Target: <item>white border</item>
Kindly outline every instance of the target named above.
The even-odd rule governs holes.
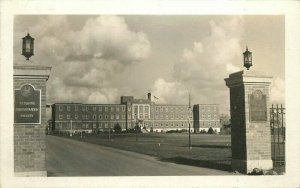
[[[300,157],[298,148],[300,143],[299,130],[299,126],[300,118],[299,113],[300,101],[299,82],[300,78],[299,74],[300,30],[299,24],[300,16],[300,6],[298,1],[227,1],[203,1],[189,0],[185,1],[181,0],[153,0],[149,1],[125,0],[110,1],[100,0],[92,0],[88,1],[80,0],[65,0],[61,1],[57,0],[48,1],[28,0],[1,0],[1,49],[0,80],[1,94],[0,101],[1,107],[0,116],[6,118],[0,118],[1,124],[1,180],[1,187],[103,187],[202,187],[295,187],[300,187],[299,159]],[[13,125],[13,41],[13,16],[18,14],[115,14],[119,15],[132,14],[139,14],[146,15],[157,14],[164,15],[168,14],[205,15],[236,15],[240,14],[245,15],[285,15],[286,21],[286,75],[286,123],[290,126],[287,129],[287,173],[283,176],[265,176],[261,177],[245,176],[204,176],[166,177],[75,177],[43,178],[13,178],[13,130],[11,125]]]

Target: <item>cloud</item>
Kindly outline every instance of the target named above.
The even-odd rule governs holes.
[[[240,70],[241,65],[240,55],[241,57],[242,48],[240,42],[244,33],[243,27],[244,23],[243,18],[239,17],[236,17],[232,19],[227,19],[217,23],[213,21],[209,21],[210,29],[210,34],[202,39],[201,41],[195,41],[191,49],[183,49],[182,57],[181,60],[176,63],[173,68],[172,78],[168,80],[159,77],[154,83],[153,90],[159,94],[154,94],[162,97],[162,102],[170,100],[180,103],[187,103],[188,94],[186,93],[190,92],[193,99],[193,103],[226,103],[229,97],[229,91],[225,84],[224,79],[231,73]]]
[[[109,60],[115,60],[119,61],[123,63],[129,63],[135,61],[139,61],[144,59],[148,57],[150,50],[151,46],[149,41],[147,37],[144,33],[131,31],[125,22],[124,18],[116,16],[98,16],[100,17],[88,19],[86,23],[81,30],[72,33],[73,37],[73,41],[72,49],[70,54],[76,56],[85,55],[93,57],[100,57],[99,54],[101,54],[101,58]]]
[[[91,17],[75,28],[74,21],[77,25],[76,17],[68,16],[40,16],[36,17],[31,17],[32,20],[29,33],[36,38],[35,46],[36,52],[32,59],[39,64],[45,65],[53,67],[48,84],[48,102],[78,102],[99,103],[118,102],[119,94],[124,92],[118,80],[126,76],[122,75],[133,66],[142,62],[149,57],[151,49],[151,44],[146,34],[140,31],[134,31],[129,28],[123,17],[119,16],[105,16]],[[14,38],[21,38],[24,33],[24,28],[23,18],[16,18],[17,31]],[[19,55],[20,47],[19,42],[15,42],[15,58],[17,62],[22,61],[23,57]]]
[[[285,104],[285,81],[283,79],[279,78],[275,78],[273,81],[273,82],[270,87],[270,100],[272,104]]]

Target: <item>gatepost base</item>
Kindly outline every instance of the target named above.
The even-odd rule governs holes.
[[[240,172],[241,173],[246,173],[244,174],[250,173],[256,168],[263,170],[269,170],[273,168],[273,162],[270,158],[270,160],[237,160],[233,159],[231,162],[231,166],[232,170],[236,170]]]

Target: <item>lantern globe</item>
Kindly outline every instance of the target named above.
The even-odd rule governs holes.
[[[31,37],[29,33],[28,32],[26,36],[22,38],[22,56],[23,54],[26,58],[26,60],[29,60],[30,57],[34,55],[34,38]]]
[[[244,61],[244,67],[248,68],[247,69],[248,71],[249,69],[252,65],[252,51],[251,53],[248,49],[248,47],[246,47],[246,51],[243,53]]]

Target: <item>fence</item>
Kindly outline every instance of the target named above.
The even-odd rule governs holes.
[[[273,164],[274,167],[283,166],[285,166],[285,116],[285,109],[281,104],[280,107],[277,103],[276,107],[274,104],[270,109],[270,118],[271,138],[271,149]]]

